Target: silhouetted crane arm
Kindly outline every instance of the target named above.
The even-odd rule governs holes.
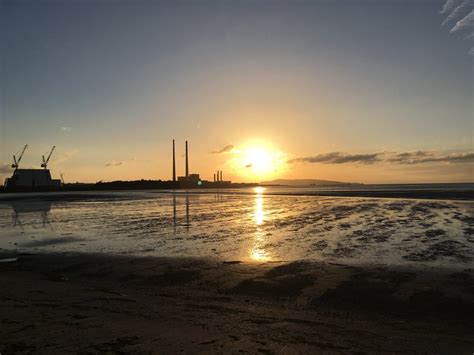
[[[44,155],[42,156],[43,162],[40,166],[46,169],[50,159],[56,147],[57,146],[53,146],[47,158],[45,160]]]
[[[15,155],[13,155],[13,159],[14,163],[12,164],[12,168],[18,169],[19,165],[26,150],[28,146],[27,143],[23,148],[20,155],[18,159],[17,160]]]

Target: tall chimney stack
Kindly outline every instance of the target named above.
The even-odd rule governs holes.
[[[222,179],[222,171],[220,171],[220,181],[224,181]]]
[[[213,177],[213,181],[216,182],[216,174],[214,173]]]
[[[176,170],[175,153],[175,139],[173,139],[173,145],[172,143],[173,149],[172,155],[173,165],[173,172],[172,174],[173,178],[172,178],[174,183],[176,180]]]
[[[188,142],[186,139],[185,144],[185,176],[188,177],[189,177],[189,173],[188,160]]]

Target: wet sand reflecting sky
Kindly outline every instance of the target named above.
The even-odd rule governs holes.
[[[424,265],[444,265],[450,267],[472,267],[474,258],[474,202],[321,197],[313,196],[271,196],[258,189],[251,195],[214,193],[202,194],[143,192],[108,193],[108,198],[97,196],[85,199],[80,196],[66,201],[45,198],[33,200],[0,201],[0,249],[27,252],[71,251],[166,256],[209,257],[250,262],[307,260],[320,260],[351,264]]]

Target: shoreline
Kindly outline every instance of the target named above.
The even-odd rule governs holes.
[[[261,192],[261,196],[296,196],[307,197],[311,196],[320,197],[354,197],[369,198],[392,199],[408,199],[431,200],[456,201],[474,201],[474,190],[419,190],[407,191],[395,190],[391,191],[343,190],[339,191],[335,190],[307,191],[302,190],[294,192],[290,191],[281,192],[277,191]],[[171,194],[175,193],[179,195],[187,194],[191,195],[210,194],[249,195],[255,195],[255,192],[247,192],[242,190],[246,187],[237,187],[235,188],[229,188],[235,191],[227,189],[219,190],[218,188],[208,189],[201,189],[197,188],[193,189],[148,189],[86,190],[41,191],[24,191],[12,192],[0,191],[0,202],[5,201],[47,197],[49,198],[53,196],[67,198],[75,197],[94,198],[94,197],[107,198],[109,193],[110,198],[114,198],[112,194],[117,193],[137,192],[163,194]]]
[[[255,264],[199,258],[165,258],[63,253],[53,254],[18,254],[1,252],[0,259],[18,257],[16,261],[0,262],[0,300],[0,353],[98,353],[103,352],[148,353],[158,351],[168,353],[236,353],[241,351],[255,353],[312,353],[326,351],[341,353],[355,352],[404,353],[471,353],[474,346],[474,337],[470,334],[474,321],[470,316],[474,310],[474,269],[459,271],[434,269],[421,271],[382,267],[361,267],[315,262],[271,262]]]

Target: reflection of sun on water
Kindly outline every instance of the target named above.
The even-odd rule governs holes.
[[[255,200],[255,210],[254,215],[257,228],[254,245],[250,252],[250,256],[252,260],[261,262],[270,260],[270,256],[268,252],[264,249],[265,239],[264,233],[261,229],[261,225],[263,224],[265,216],[264,213],[263,197],[262,194],[265,188],[261,187],[256,187],[255,190],[256,195]]]
[[[263,198],[262,193],[263,195],[264,188],[262,187],[256,187],[254,190],[256,194],[255,203],[255,213],[254,213],[256,225],[259,226],[263,223],[264,219]]]
[[[261,195],[264,192],[265,188],[260,186],[256,187],[255,186],[254,190],[257,195]]]
[[[269,254],[262,246],[265,240],[264,241],[264,236],[262,232],[258,231],[256,235],[254,247],[251,250],[250,256],[252,260],[259,262],[262,262],[271,260],[271,258]]]

